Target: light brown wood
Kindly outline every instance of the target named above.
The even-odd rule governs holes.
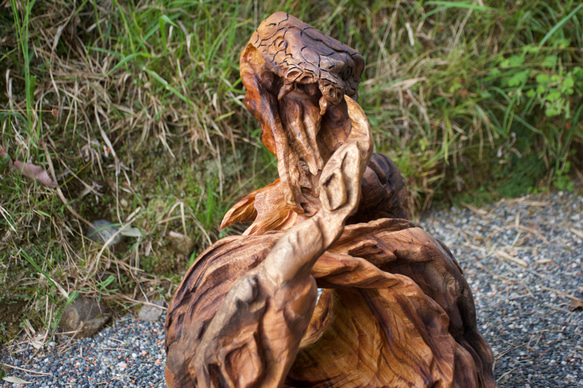
[[[241,55],[241,76],[247,91],[244,103],[261,123],[263,144],[278,157],[279,180],[246,196],[226,214],[221,226],[254,221],[243,235],[221,239],[201,255],[186,274],[170,304],[166,321],[167,387],[493,387],[492,352],[477,330],[474,301],[458,264],[449,249],[407,219],[405,182],[390,158],[373,153],[369,122],[355,99],[364,64],[360,54],[286,13],[276,13],[262,22]],[[317,287],[325,289],[317,303]]]

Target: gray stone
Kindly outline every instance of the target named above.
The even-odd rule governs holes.
[[[163,311],[162,307],[164,302],[161,300],[152,302],[151,304],[144,304],[140,307],[138,315],[138,320],[149,321],[153,322],[159,320],[161,315],[162,315]]]
[[[59,326],[67,335],[78,338],[92,336],[100,330],[111,317],[111,311],[106,307],[101,305],[95,300],[81,296],[76,299],[66,308],[61,318]]]
[[[97,220],[91,223],[91,226],[88,227],[87,233],[87,237],[92,240],[100,244],[104,244],[112,236],[118,231],[118,228],[113,224],[106,220]],[[110,245],[116,244],[122,240],[122,234],[117,234],[110,243]]]
[[[177,253],[186,256],[190,255],[194,249],[195,243],[191,238],[185,235],[172,231],[171,230],[168,234],[171,244],[172,249]]]

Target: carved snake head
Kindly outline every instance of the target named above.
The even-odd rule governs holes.
[[[277,12],[264,20],[249,41],[262,55],[271,71],[283,78],[285,84],[279,96],[280,99],[287,91],[292,90],[292,85],[297,83],[304,84],[312,83],[317,84],[322,94],[320,105],[322,115],[329,103],[335,105],[342,101],[345,94],[356,100],[358,96],[358,87],[364,67],[364,58],[351,48],[326,35],[287,13]]]

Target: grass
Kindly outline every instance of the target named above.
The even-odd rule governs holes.
[[[10,0],[0,10],[0,105],[1,145],[11,158],[43,166],[60,186],[56,191],[10,170],[7,157],[0,160],[0,277],[5,285],[0,296],[0,313],[8,317],[0,327],[0,343],[32,328],[49,338],[66,303],[80,294],[98,297],[119,311],[127,310],[141,299],[168,298],[187,265],[217,238],[242,229],[216,230],[225,211],[245,194],[276,179],[276,162],[259,142],[259,125],[242,106],[244,91],[238,75],[238,56],[259,21],[280,8],[279,2],[155,0],[105,2],[97,0]],[[583,26],[583,7],[576,1],[535,0],[508,5],[502,1],[363,1],[349,0],[309,2],[289,0],[282,8],[362,52],[367,62],[359,99],[372,124],[376,148],[392,157],[406,177],[410,192],[410,209],[428,208],[433,200],[455,202],[470,197],[489,198],[551,188],[573,189],[573,174],[582,168],[583,152]],[[136,227],[142,234],[127,237],[120,243],[106,248],[87,239],[87,221],[106,219],[119,227]]]

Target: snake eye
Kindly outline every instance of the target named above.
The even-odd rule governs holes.
[[[352,67],[348,66],[346,67],[345,67],[340,76],[344,80],[349,80],[352,74]]]
[[[276,38],[273,44],[274,48],[278,51],[283,51],[287,48],[288,44],[288,42],[283,37],[280,37]]]

